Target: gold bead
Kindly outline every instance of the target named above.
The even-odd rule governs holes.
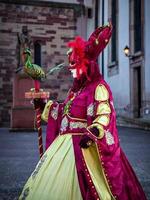
[[[86,143],[88,144],[86,145],[91,146],[92,142],[91,140]]]
[[[96,39],[95,42],[96,45],[100,44],[99,43],[98,39]]]

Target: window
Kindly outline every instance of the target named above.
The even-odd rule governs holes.
[[[112,18],[113,31],[111,45],[111,61],[113,62],[117,60],[117,2],[116,0],[112,0],[111,5],[111,20]]]
[[[141,56],[144,50],[144,37],[143,33],[144,29],[144,1],[140,0],[131,0],[129,1],[130,5],[130,22],[129,20],[130,24],[130,46],[131,52],[133,55],[134,53],[136,57]]]
[[[118,74],[118,0],[110,0],[107,2],[109,2],[108,6],[110,7],[108,7],[109,13],[109,17],[111,20],[113,27],[112,37],[110,42],[109,49],[109,57],[108,72],[108,76],[112,76],[113,75]]]
[[[141,15],[141,0],[134,0],[134,9],[133,7],[134,11],[134,51],[135,53],[139,51],[141,51],[141,36],[142,30]]]
[[[41,46],[39,42],[37,40],[34,44],[34,63],[40,66],[41,66]]]

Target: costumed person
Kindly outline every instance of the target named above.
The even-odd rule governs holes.
[[[97,28],[91,35],[87,41],[78,36],[74,41],[68,43],[69,49],[68,53],[69,65],[69,69],[72,73],[74,78],[73,86],[68,93],[68,96],[64,102],[60,104],[56,102],[50,101],[46,104],[42,115],[44,120],[47,122],[46,151],[28,180],[19,199],[36,200],[116,200],[146,200],[146,197],[140,184],[121,148],[119,142],[116,124],[116,116],[114,108],[112,94],[109,87],[100,74],[98,65],[96,61],[100,53],[108,43],[112,34],[112,27],[110,23],[109,25]]]

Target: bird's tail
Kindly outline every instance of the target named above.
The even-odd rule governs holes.
[[[53,67],[49,70],[48,71],[46,74],[46,77],[51,74],[55,71],[61,70],[61,69],[65,67],[65,63],[61,63]]]
[[[21,71],[22,69],[23,71],[23,67],[19,67],[15,69],[15,73],[17,73]]]

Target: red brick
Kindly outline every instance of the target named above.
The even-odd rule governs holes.
[[[3,39],[0,43],[0,56],[1,60],[0,65],[0,77],[2,80],[0,91],[0,124],[7,124],[10,120],[10,112],[12,101],[12,83],[11,81],[15,75],[14,72],[17,66],[17,34],[18,30],[21,34],[21,29],[23,25],[27,24],[33,42],[40,41],[41,47],[42,61],[41,65],[43,66],[45,71],[47,71],[47,66],[53,66],[57,63],[63,62],[66,60],[65,49],[67,50],[66,43],[74,38],[74,34],[72,30],[76,30],[76,24],[73,11],[71,8],[56,8],[52,7],[50,10],[54,12],[44,12],[46,7],[34,6],[27,5],[28,12],[24,12],[24,6],[20,4],[18,8],[13,4],[6,4],[4,9],[0,11],[0,15],[1,27],[5,24],[6,29],[2,29],[0,32]],[[49,77],[53,81],[48,80],[42,84],[42,88],[51,89],[51,99],[57,99],[59,90],[59,96],[63,98],[58,100],[63,101],[65,94],[63,93],[67,93],[67,89],[60,90],[62,83],[68,83],[68,88],[71,83],[69,78],[70,76],[67,70],[61,70],[60,72],[53,75]],[[57,42],[55,38],[58,38],[57,33],[59,32],[61,43],[61,48],[56,50],[57,46]],[[64,34],[63,30],[70,30],[70,37],[61,37],[60,33]],[[38,20],[37,16],[41,17],[45,16],[47,20]],[[44,48],[47,47],[47,42],[51,42],[48,48],[52,48],[49,50]],[[9,23],[12,23],[12,28],[10,28]],[[48,35],[53,35],[50,37],[46,36]],[[33,43],[32,45],[32,53],[33,51]],[[72,25],[70,27],[70,20]],[[36,24],[38,26],[32,26]],[[36,10],[36,15],[34,14]],[[57,27],[59,23],[59,28]],[[49,27],[49,29],[46,28]],[[45,32],[42,31],[45,30]]]

